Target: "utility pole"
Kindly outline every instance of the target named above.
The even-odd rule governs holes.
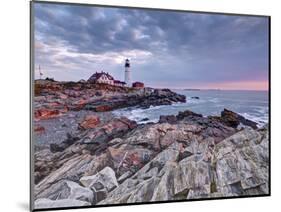
[[[39,64],[39,71],[40,79],[41,81],[41,76],[43,76],[43,72],[42,74],[40,66]]]

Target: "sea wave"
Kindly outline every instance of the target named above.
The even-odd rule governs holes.
[[[265,115],[261,116],[257,116],[252,114],[246,113],[238,113],[247,119],[251,120],[252,121],[256,122],[258,127],[262,127],[268,123],[268,117]]]
[[[151,122],[155,122],[154,123],[158,122],[160,115],[167,115],[176,114],[179,109],[175,110],[175,105],[171,105],[169,106],[154,106],[156,107],[151,106],[150,108],[146,109],[137,108],[133,109],[122,109],[114,111],[113,112],[114,115],[118,117],[124,116],[130,119],[135,121],[140,124]],[[268,123],[268,116],[266,112],[265,113],[266,109],[262,109],[264,110],[261,110],[257,113],[250,113],[244,112],[239,114],[246,118],[255,122],[258,124],[258,127],[261,127]],[[214,112],[216,111],[213,111],[207,114],[203,114],[204,116],[213,115],[218,115],[220,111]],[[158,111],[162,109],[165,108],[166,113],[160,113],[162,112]],[[170,108],[170,110],[167,109]]]
[[[234,105],[232,101],[224,101],[229,98],[226,96],[216,97],[218,96],[210,96],[208,92],[208,95],[198,97],[201,99],[193,99],[191,95],[186,95],[187,99],[186,103],[176,103],[171,105],[151,106],[145,109],[141,108],[130,108],[120,109],[113,112],[116,117],[124,116],[139,123],[158,122],[160,115],[176,115],[179,111],[190,110],[197,113],[200,113],[204,116],[215,115],[219,115],[224,108],[226,108],[238,113],[248,119],[257,122],[259,127],[261,127],[268,122],[268,105],[261,105],[254,101],[250,105],[248,100],[240,99],[234,99],[238,101]],[[255,100],[255,96],[250,98],[251,100]]]

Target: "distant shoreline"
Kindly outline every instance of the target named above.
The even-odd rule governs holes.
[[[258,91],[265,92],[269,92],[269,90],[248,90],[240,89],[242,90],[234,89],[181,89],[179,88],[175,89],[169,88],[172,90],[177,90],[192,91],[256,91],[254,92]]]

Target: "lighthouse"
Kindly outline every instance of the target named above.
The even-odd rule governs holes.
[[[125,62],[125,82],[129,88],[130,86],[131,88],[131,78],[130,73],[131,75],[130,70],[130,63],[129,59],[126,59]]]

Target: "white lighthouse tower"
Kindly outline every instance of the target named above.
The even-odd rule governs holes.
[[[131,73],[130,68],[130,63],[129,59],[126,59],[125,62],[125,82],[128,87],[131,87],[131,76],[129,75],[131,75],[130,71]]]

